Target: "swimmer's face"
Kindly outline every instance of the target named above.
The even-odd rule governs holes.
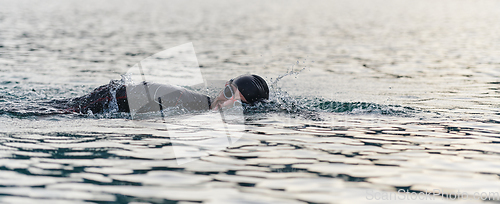
[[[219,106],[220,108],[229,107],[233,107],[235,102],[237,103],[240,101],[246,103],[247,103],[247,101],[237,88],[232,84],[228,81],[226,84],[227,88],[231,88],[232,92],[233,93],[231,98],[227,99],[224,93],[226,87],[223,89],[215,99],[211,106],[213,110],[218,110]]]

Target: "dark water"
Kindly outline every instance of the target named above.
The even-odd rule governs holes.
[[[485,199],[473,198],[474,193],[491,196],[498,203],[495,193],[500,193],[499,131],[500,37],[500,1],[295,1],[255,2],[233,1],[188,2],[176,1],[43,1],[0,1],[0,203],[321,203],[389,203],[412,202],[417,203],[480,202]],[[225,126],[193,120],[185,124],[186,114],[164,119],[131,120],[129,115],[109,111],[102,114],[63,114],[48,101],[80,96],[113,79],[118,79],[139,61],[153,54],[192,41],[204,79],[225,81],[246,72],[262,75],[272,87],[270,103],[245,108],[244,127],[229,130],[241,136],[238,141],[220,150],[202,142],[228,130]],[[421,199],[409,197],[386,199],[372,196],[394,194],[398,191],[417,193],[437,190],[436,195]],[[175,146],[191,152],[193,161],[180,165],[176,161]],[[190,136],[184,139],[202,143],[180,143],[169,135],[177,131]],[[209,94],[215,96],[222,84],[209,86]],[[448,197],[457,192],[469,194],[468,199]],[[198,117],[214,118],[218,112],[205,112]],[[167,130],[165,123],[176,124]],[[195,150],[208,150],[199,155]]]

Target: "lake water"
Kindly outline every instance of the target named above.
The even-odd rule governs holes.
[[[500,1],[381,1],[341,1],[189,1],[0,1],[0,202],[5,203],[363,203],[435,203],[499,201],[500,185],[500,104],[499,95],[500,85]],[[237,142],[218,150],[192,155],[192,161],[179,165],[165,123],[177,123],[179,129],[189,127],[190,135],[201,141],[228,129],[202,122],[180,123],[186,115],[169,116],[167,121],[155,119],[133,120],[126,114],[109,112],[102,114],[57,114],[58,110],[42,103],[50,100],[81,96],[114,79],[118,79],[139,61],[156,53],[192,41],[204,80],[225,81],[241,74],[252,73],[263,76],[271,86],[271,103],[246,111],[244,127],[230,130],[242,136]],[[193,151],[203,149],[204,145],[185,143],[181,146]],[[209,93],[214,96],[223,85],[209,85]],[[201,115],[208,118],[218,116],[218,112],[206,112]]]

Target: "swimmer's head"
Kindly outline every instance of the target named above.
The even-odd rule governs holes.
[[[257,75],[242,75],[235,78],[231,81],[237,88],[246,101],[243,101],[250,104],[253,104],[259,101],[261,101],[269,99],[269,91],[268,86],[265,80],[261,77]]]
[[[235,106],[236,102],[242,103],[253,104],[257,102],[262,101],[269,99],[269,90],[267,84],[264,79],[259,76],[255,75],[241,75],[236,78],[232,79],[227,82],[225,87],[215,99],[213,103],[211,104],[211,108],[217,109],[220,107],[231,107]]]

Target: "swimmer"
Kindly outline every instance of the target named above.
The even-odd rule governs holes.
[[[58,105],[64,104],[64,111],[68,113],[73,112],[81,113],[85,114],[90,113],[102,113],[106,110],[114,109],[118,112],[130,112],[131,108],[137,113],[160,111],[169,107],[175,107],[182,106],[186,111],[218,110],[243,104],[247,104],[251,105],[269,99],[269,90],[266,81],[261,77],[257,75],[242,75],[226,82],[224,89],[212,100],[208,96],[180,87],[176,86],[144,82],[138,85],[123,85],[118,80],[114,80],[107,84],[99,87],[89,94],[79,97],[67,100],[60,100]]]

